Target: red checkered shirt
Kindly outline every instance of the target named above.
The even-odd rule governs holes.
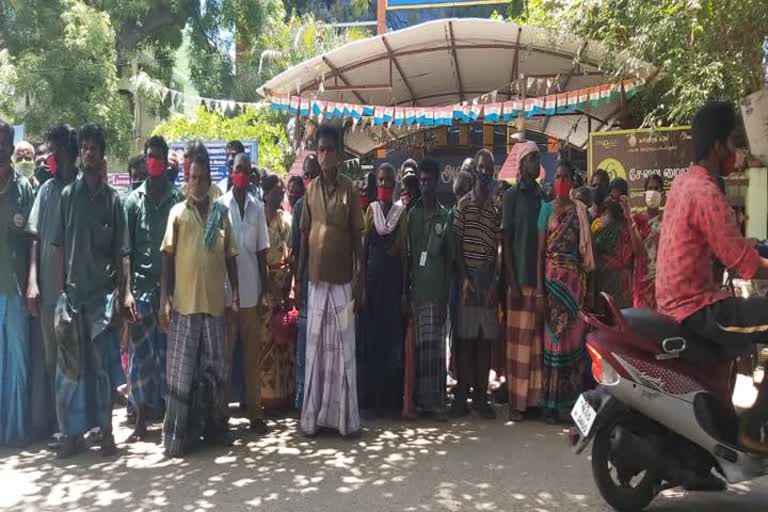
[[[687,173],[676,178],[673,182],[665,209],[657,257],[656,296],[659,312],[670,316],[678,321],[682,321],[703,308],[730,296],[715,280],[713,266],[715,257],[727,268],[737,272],[744,279],[752,279],[757,272],[761,261],[756,249],[741,235],[734,213],[714,177],[703,167],[692,164]]]

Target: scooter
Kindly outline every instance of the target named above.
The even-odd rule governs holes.
[[[571,432],[570,439],[576,453],[580,454],[592,443],[592,470],[595,483],[606,502],[619,512],[638,512],[644,510],[661,491],[681,486],[703,490],[724,490],[725,483],[717,488],[701,489],[702,482],[713,482],[713,469],[729,483],[746,481],[768,474],[768,459],[743,450],[737,445],[738,418],[731,400],[735,379],[735,364],[713,342],[699,338],[674,321],[650,310],[630,309],[619,311],[611,297],[603,293],[608,309],[608,318],[582,313],[581,318],[593,328],[587,338],[586,347],[592,363],[592,373],[599,387],[581,394],[571,413],[576,426]]]

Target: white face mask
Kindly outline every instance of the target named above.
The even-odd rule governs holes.
[[[645,201],[648,208],[653,209],[657,209],[660,205],[662,201],[662,194],[660,191],[652,190],[646,190],[645,193]]]

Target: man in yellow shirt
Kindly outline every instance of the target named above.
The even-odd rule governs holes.
[[[161,281],[160,326],[168,331],[167,374],[167,397],[163,434],[165,453],[167,457],[182,457],[186,447],[202,435],[209,442],[231,444],[228,436],[224,378],[226,374],[225,279],[229,278],[232,294],[232,310],[239,310],[239,291],[236,259],[237,247],[225,206],[215,201],[210,194],[211,186],[210,165],[207,153],[199,152],[191,160],[186,201],[175,205],[170,213],[162,245],[163,265]]]

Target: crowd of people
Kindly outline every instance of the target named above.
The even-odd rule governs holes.
[[[602,308],[598,293],[607,291],[620,307],[656,308],[656,267],[663,222],[664,180],[655,174],[646,180],[643,211],[631,212],[627,182],[598,169],[588,187],[569,161],[558,161],[550,192],[540,184],[540,150],[534,142],[516,143],[510,152],[516,183],[497,181],[493,154],[485,148],[466,160],[454,180],[455,204],[449,208],[438,201],[439,165],[434,159],[408,160],[397,170],[387,162],[357,183],[341,172],[344,143],[337,128],[322,124],[316,131],[316,150],[304,160],[303,175],[287,179],[255,169],[241,142],[229,143],[226,179],[212,184],[209,153],[201,141],[189,142],[182,156],[172,154],[162,136],[147,139],[142,157],[131,161],[132,191],[124,198],[105,182],[106,136],[98,125],[52,127],[39,157],[28,143],[13,144],[13,127],[0,123],[0,219],[4,235],[0,261],[0,445],[19,446],[60,433],[54,448],[62,459],[83,451],[88,432],[106,455],[116,452],[112,413],[117,388],[127,381],[129,420],[135,427],[128,441],[145,440],[150,423],[162,420],[162,441],[167,457],[181,457],[201,441],[230,445],[229,404],[238,386],[243,388],[239,401],[255,434],[268,433],[267,415],[298,413],[300,433],[311,438],[324,428],[352,438],[361,433],[361,418],[426,416],[440,422],[474,413],[489,420],[497,417],[495,403],[506,402],[509,421],[540,417],[551,423],[569,421],[569,412],[581,392],[592,385],[585,353],[586,328],[578,312]],[[181,168],[185,185],[173,186]]]

